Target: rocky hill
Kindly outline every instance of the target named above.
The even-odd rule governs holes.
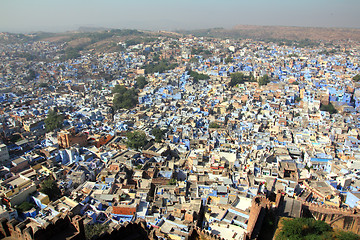
[[[316,41],[320,40],[327,41],[349,40],[356,41],[360,41],[360,29],[346,28],[325,28],[305,27],[271,26],[238,25],[231,29],[217,28],[211,29],[207,29],[188,31],[179,31],[180,33],[189,34],[193,34],[196,36],[203,36],[227,38],[234,38],[262,40],[305,40]]]

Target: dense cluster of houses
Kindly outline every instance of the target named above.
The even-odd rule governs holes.
[[[321,42],[318,47],[302,48],[248,40],[237,41],[188,37],[158,38],[151,42],[129,46],[122,52],[98,53],[83,51],[81,57],[60,62],[62,44],[39,42],[25,45],[13,44],[0,44],[0,134],[2,141],[0,148],[1,217],[22,219],[29,218],[39,226],[65,212],[83,215],[87,224],[123,223],[141,218],[165,236],[175,239],[186,239],[191,226],[198,226],[227,239],[242,239],[249,229],[253,201],[254,196],[269,196],[273,193],[281,193],[288,199],[287,203],[292,205],[294,200],[351,209],[360,207],[360,161],[359,136],[360,98],[359,83],[352,79],[359,71],[359,44],[352,42],[342,42],[329,46]],[[139,90],[137,107],[130,109],[112,110],[112,88],[118,84],[133,87],[138,76],[145,76],[148,83],[144,89]],[[176,68],[160,73],[147,74],[142,68],[153,61],[154,55],[178,63]],[[126,132],[141,131],[146,133],[148,143],[140,149],[130,149],[126,144]],[[59,199],[50,201],[49,196],[40,192],[40,184],[47,179],[54,179],[62,193]],[[31,51],[47,49],[47,57],[55,61],[30,61],[16,55],[14,51]],[[50,110],[64,116],[61,128],[46,133],[45,120]],[[231,73],[239,72],[256,80],[230,87]],[[194,82],[188,69],[208,75],[211,79]],[[261,87],[256,79],[268,74],[272,81]],[[162,139],[156,142],[152,132],[156,127],[163,131]],[[19,211],[19,206],[26,201],[33,206],[29,211]],[[298,217],[298,212],[290,208],[287,216]],[[34,79],[28,80],[30,70],[35,72]],[[327,111],[326,106],[332,106],[335,111]]]

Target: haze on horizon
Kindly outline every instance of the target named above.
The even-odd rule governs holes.
[[[149,30],[167,30],[184,29],[188,30],[219,27],[231,28],[237,25],[295,26],[316,27],[335,27],[360,28],[360,16],[357,12],[360,8],[360,1],[356,0],[305,0],[301,1],[277,0],[225,0],[221,1],[209,0],[185,0],[181,1],[169,0],[155,0],[151,1],[143,0],[129,1],[117,0],[64,0],[60,1],[40,0],[2,0],[0,6],[0,32],[21,32],[25,33],[37,31],[58,32],[78,29],[80,27],[130,28]]]

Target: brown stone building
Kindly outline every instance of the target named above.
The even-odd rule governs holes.
[[[60,132],[59,132],[57,137],[58,139],[58,141],[59,147],[64,148],[68,148],[76,144],[78,144],[83,147],[87,145],[87,135],[84,133],[75,133],[75,129],[76,128],[72,127]]]

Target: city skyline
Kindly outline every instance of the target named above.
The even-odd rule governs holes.
[[[356,12],[360,7],[360,2],[353,0],[340,1],[336,0],[319,0],[315,2],[307,0],[300,2],[286,2],[281,0],[267,1],[263,0],[249,1],[239,1],[227,0],[220,3],[212,0],[208,1],[199,0],[195,2],[186,0],[180,2],[159,0],[150,2],[142,0],[131,2],[109,0],[101,1],[72,1],[66,0],[59,2],[40,0],[30,1],[20,0],[2,1],[2,7],[0,11],[0,32],[23,32],[44,31],[55,32],[75,30],[81,27],[128,28],[135,28],[145,30],[164,30],[214,28],[216,27],[231,28],[237,25],[290,26],[315,27],[335,27],[360,28],[360,18]]]

